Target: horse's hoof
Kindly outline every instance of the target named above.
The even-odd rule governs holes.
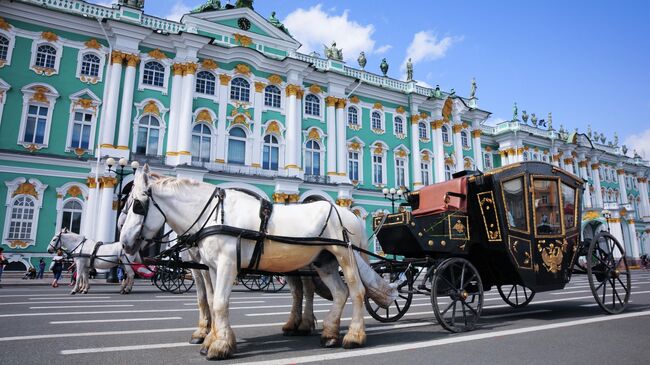
[[[221,360],[230,358],[234,354],[235,348],[229,344],[224,341],[215,341],[210,347],[206,356],[207,360]]]
[[[344,349],[352,349],[362,347],[365,345],[366,340],[366,336],[364,332],[348,332],[343,339],[342,345]]]
[[[70,295],[75,295],[76,293],[73,289],[70,293]]]
[[[200,355],[205,356],[207,356],[208,352],[208,348],[204,346],[203,345],[200,349]]]
[[[352,341],[344,341],[342,347],[345,349],[352,349],[359,348],[364,346],[364,344]]]
[[[191,338],[189,342],[191,344],[202,344],[204,342],[204,338]]]
[[[321,338],[321,346],[327,348],[331,348],[338,347],[339,345],[339,339],[337,338]]]

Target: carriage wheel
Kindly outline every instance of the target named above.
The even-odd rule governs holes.
[[[499,293],[502,299],[509,305],[515,308],[519,308],[524,307],[531,302],[535,295],[534,291],[524,286],[516,284],[513,285],[509,284],[507,285],[501,285],[497,287]]]
[[[241,283],[248,289],[252,291],[260,291],[269,283],[264,283],[261,279],[261,275],[245,275],[241,277]]]
[[[463,258],[451,258],[442,262],[433,275],[431,288],[431,300],[435,316],[441,326],[451,332],[464,332],[474,329],[480,317],[483,301],[483,286],[477,269],[467,260]]]
[[[156,287],[160,290],[164,292],[168,291],[167,290],[162,279],[162,269],[159,267],[155,274],[153,278],[153,282]]]
[[[188,292],[193,286],[195,282],[193,277],[188,269],[179,268],[174,271],[172,278],[172,288],[169,293],[178,294],[182,294]]]
[[[631,276],[623,247],[612,235],[606,232],[600,232],[590,243],[587,255],[587,272],[590,286],[594,297],[598,305],[608,314],[615,314],[623,311],[630,297]],[[621,256],[616,259],[615,254]]]
[[[267,292],[278,292],[286,286],[287,282],[283,275],[272,275],[270,276],[265,276],[267,279],[267,286],[263,289]]]
[[[406,275],[407,280],[398,287],[398,296],[387,308],[383,308],[373,300],[367,296],[365,297],[364,302],[366,309],[371,316],[378,321],[384,323],[397,321],[407,312],[411,304],[413,295],[412,290],[413,281],[411,275]],[[400,273],[385,273],[380,276],[392,283],[398,279]]]

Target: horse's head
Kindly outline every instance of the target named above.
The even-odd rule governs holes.
[[[125,205],[123,212],[118,221],[119,226],[121,223],[120,235],[120,239],[127,253],[133,255],[139,250],[143,240],[151,239],[158,232],[165,222],[165,218],[160,210],[154,207],[154,203],[152,203],[153,196],[151,188],[151,177],[148,163],[140,170],[136,171],[132,191]]]
[[[51,254],[55,253],[54,252],[62,247],[62,235],[69,232],[67,228],[63,228],[58,234],[54,235],[50,242],[48,246],[47,252]]]

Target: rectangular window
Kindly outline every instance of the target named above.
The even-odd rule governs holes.
[[[502,183],[502,189],[507,221],[510,228],[522,231],[528,233],[527,209],[526,190],[523,176],[516,178]]]
[[[430,167],[428,163],[421,163],[421,180],[423,185],[425,186],[430,184],[429,178],[430,172]]]
[[[359,156],[358,152],[349,152],[348,155],[348,167],[349,179],[354,182],[359,181]]]
[[[396,168],[396,184],[398,187],[405,186],[405,160],[401,159],[397,159],[395,160]]]
[[[537,235],[559,235],[563,233],[562,226],[561,213],[559,201],[559,189],[557,180],[538,179],[533,179],[533,190],[535,225]]]
[[[89,149],[89,141],[91,132],[92,122],[92,114],[84,112],[75,112],[74,117],[73,129],[72,134],[71,143],[69,147],[74,149],[78,148],[85,149]]]
[[[48,107],[37,105],[29,105],[23,140],[23,142],[38,144],[44,144],[45,131],[47,123]]]
[[[373,165],[372,163],[373,171],[373,184],[378,185],[384,184],[383,183],[383,156],[379,155],[373,155]]]

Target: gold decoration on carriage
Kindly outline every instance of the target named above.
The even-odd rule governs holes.
[[[546,247],[542,247],[541,244],[538,244],[538,250],[541,254],[543,263],[543,267],[549,272],[555,274],[559,272],[562,268],[562,262],[564,255],[562,251],[562,246],[555,245],[555,243],[551,243]]]
[[[447,215],[448,231],[449,239],[456,240],[470,240],[469,224],[467,216],[454,214]]]
[[[492,242],[497,241],[501,241],[502,239],[498,217],[495,206],[494,198],[492,190],[486,192],[478,193],[477,197],[483,220],[486,233],[488,240]]]
[[[12,197],[14,197],[18,195],[30,195],[37,199],[38,199],[38,194],[36,190],[34,185],[31,183],[26,181],[20,184],[17,189],[13,192]]]
[[[530,240],[524,239],[518,237],[512,236],[508,236],[508,248],[511,255],[518,268],[532,270],[534,269],[531,254],[532,249]]]

